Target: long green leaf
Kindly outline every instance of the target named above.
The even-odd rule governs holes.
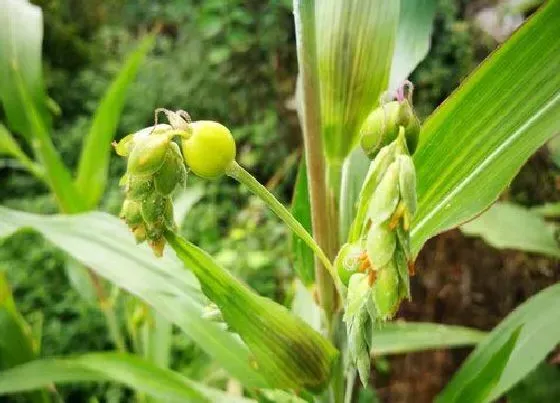
[[[463,327],[430,323],[398,322],[389,322],[374,331],[372,335],[372,354],[384,355],[385,354],[397,354],[434,349],[465,346],[477,344],[483,339],[486,333],[478,330]]]
[[[411,234],[414,252],[418,252],[426,240],[438,233],[466,221],[489,205],[509,183],[529,156],[539,147],[560,130],[560,75],[557,70],[560,63],[560,25],[557,20],[560,10],[560,1],[554,0],[549,2],[478,68],[451,97],[444,102],[429,118],[422,129],[419,146],[414,156],[418,179],[418,209]]]
[[[37,112],[38,117],[44,126],[50,127],[50,116],[47,109],[46,93],[43,82],[41,58],[41,48],[43,36],[43,19],[40,7],[31,4],[27,1],[21,0],[3,0],[0,17],[0,98],[10,128],[31,140],[32,126],[25,112],[28,103],[22,99],[15,76],[16,72],[21,79]]]
[[[213,389],[191,380],[176,372],[160,368],[134,355],[118,353],[89,353],[84,355],[67,358],[57,358],[38,360],[30,362],[0,373],[0,394],[14,393],[36,389],[55,383],[106,381],[117,382],[167,402],[247,402],[251,400],[229,396],[221,391]]]
[[[106,186],[111,147],[110,143],[115,135],[120,116],[125,103],[127,90],[135,78],[140,65],[155,42],[155,35],[151,34],[146,36],[135,51],[128,55],[125,63],[111,84],[97,108],[92,125],[84,141],[78,168],[76,183],[85,200],[88,209],[94,209],[102,196]]]
[[[41,233],[52,242],[99,275],[140,298],[182,329],[186,334],[230,373],[248,386],[260,387],[266,385],[261,376],[250,364],[250,354],[247,348],[233,335],[224,330],[217,324],[202,318],[205,301],[194,276],[171,254],[167,254],[161,259],[156,259],[147,247],[137,245],[123,223],[114,217],[107,214],[96,212],[72,216],[44,216],[20,212],[0,207],[0,236],[5,236],[21,228],[33,228]]]
[[[437,4],[437,0],[400,0],[400,13],[394,54],[392,61],[389,83],[389,88],[394,89],[405,80],[418,64],[427,54],[429,49],[433,23]]]
[[[339,165],[357,143],[360,126],[369,113],[376,105],[382,92],[387,88],[399,17],[399,1],[367,0],[322,0],[315,3],[315,17],[318,75],[320,83],[320,102],[322,129],[327,160]]]
[[[329,381],[333,365],[339,354],[331,343],[299,318],[291,314],[285,307],[258,295],[214,262],[212,258],[200,249],[173,233],[166,232],[166,239],[186,266],[195,273],[201,284],[203,292],[218,306],[225,321],[246,342],[254,356],[254,364],[273,388],[319,391],[323,389]]]
[[[18,365],[35,359],[38,353],[39,346],[38,339],[34,339],[31,327],[27,324],[15,305],[12,294],[4,274],[0,270],[0,327],[1,331],[0,342],[0,371],[11,368]],[[48,400],[45,391],[37,391],[26,396],[33,402],[44,402]]]
[[[484,366],[479,371],[476,377],[472,379],[466,384],[460,385],[460,389],[457,394],[458,398],[449,398],[439,397],[436,401],[440,403],[455,402],[484,402],[489,401],[489,397],[492,390],[497,384],[501,374],[509,359],[515,347],[521,328],[519,328],[510,334],[509,339],[501,346],[497,352],[493,354]]]
[[[28,157],[23,151],[17,142],[12,135],[7,129],[4,125],[0,124],[0,155],[9,155],[16,158],[21,164],[24,167],[31,173],[32,173],[37,177],[44,180],[44,174],[42,168]]]
[[[461,401],[462,390],[482,374],[480,372],[492,361],[494,356],[506,345],[516,331],[521,328],[514,350],[510,354],[506,365],[500,373],[499,380],[488,395],[488,400],[493,400],[499,397],[525,376],[541,362],[551,350],[555,348],[560,340],[560,283],[547,288],[528,300],[509,315],[482,341],[468,358],[446,387],[439,397],[441,401],[448,402]]]
[[[497,248],[517,249],[532,252],[540,253],[559,258],[560,254],[560,246],[556,240],[554,226],[547,224],[541,216],[523,207],[509,203],[503,202],[494,204],[491,208],[475,219],[461,226],[462,233],[472,236],[480,236],[491,245]]]

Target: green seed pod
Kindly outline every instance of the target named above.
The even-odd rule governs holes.
[[[149,195],[154,192],[154,181],[150,178],[152,177],[128,176],[127,193],[127,198],[140,201],[145,199]]]
[[[133,228],[133,234],[137,243],[140,243],[146,240],[147,236],[147,233],[145,225],[143,223]]]
[[[419,119],[414,114],[409,123],[405,128],[406,140],[410,155],[414,154],[416,150],[418,144],[421,127]]]
[[[399,246],[395,253],[395,262],[399,276],[399,298],[402,299],[406,298],[410,299],[410,281],[408,269],[408,262],[404,252],[403,252]]]
[[[127,172],[131,175],[151,175],[160,169],[164,162],[167,151],[171,141],[170,137],[164,133],[150,135],[140,141],[136,141],[128,160]]]
[[[383,222],[389,219],[393,213],[399,201],[399,165],[395,160],[387,169],[375,191],[373,196],[370,202],[367,215],[374,224]]]
[[[407,220],[409,221],[415,213],[417,206],[416,183],[416,174],[414,164],[411,157],[407,155],[399,155],[397,159],[399,166],[399,189],[402,201],[406,208]]]
[[[373,110],[366,119],[360,130],[360,143],[362,148],[367,155],[371,157],[377,153],[381,147],[388,145],[397,137],[400,105],[398,101],[393,101]]]
[[[169,125],[161,124],[154,127],[148,127],[128,135],[121,139],[118,143],[114,144],[115,150],[118,155],[124,157],[128,157],[136,144],[142,141],[146,138],[151,134],[161,134],[173,128]]]
[[[395,231],[389,229],[387,222],[376,225],[372,225],[368,232],[366,245],[367,255],[374,269],[379,270],[391,260],[395,251],[396,245],[396,239],[397,237]]]
[[[143,219],[141,209],[141,203],[133,200],[125,199],[122,208],[120,216],[126,221],[129,226],[133,226],[142,223]]]
[[[394,261],[392,258],[388,264],[379,270],[378,269],[377,277],[373,292],[373,296],[379,320],[386,320],[392,317],[398,308],[400,300],[399,295],[399,275]]]
[[[182,146],[183,153],[187,164],[196,175],[206,178],[213,178],[224,174],[228,166],[235,160],[236,152],[236,147],[235,142],[228,128],[216,122],[210,121],[198,121],[191,124],[192,134],[187,140],[183,139]]]
[[[158,193],[154,192],[145,198],[142,202],[142,215],[144,219],[149,225],[158,221],[163,218],[165,207],[165,201],[163,196]]]
[[[360,261],[360,257],[364,249],[359,246],[359,245],[347,243],[340,250],[335,260],[334,265],[337,271],[342,283],[346,286],[349,284],[350,278],[353,274],[357,273],[361,263]]]
[[[168,229],[173,230],[175,229],[175,225],[173,209],[173,205],[172,201],[170,197],[166,197],[165,199],[164,197],[163,216],[163,220],[164,224]]]
[[[164,162],[160,169],[155,173],[154,178],[155,187],[158,192],[164,195],[169,195],[179,186],[184,186],[184,182],[186,178],[186,170],[180,150],[177,144],[171,142],[166,154]]]

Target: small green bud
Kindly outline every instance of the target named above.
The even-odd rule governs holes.
[[[149,195],[154,192],[154,181],[150,178],[152,177],[128,176],[127,193],[127,198],[134,200],[138,200],[140,201],[144,199]]]
[[[147,233],[145,225],[143,223],[139,225],[135,227],[134,227],[132,231],[134,236],[137,243],[140,243],[146,240],[147,236]]]
[[[416,174],[414,164],[411,157],[407,155],[399,155],[397,159],[399,166],[399,187],[401,199],[405,206],[405,222],[407,222],[406,229],[408,229],[410,222],[416,211],[417,206],[416,183]]]
[[[374,269],[379,270],[389,262],[393,257],[396,246],[396,239],[397,237],[395,232],[389,228],[388,223],[380,223],[382,224],[372,225],[368,232],[366,247],[368,257]]]
[[[420,124],[408,100],[404,99],[401,101],[393,101],[388,103],[373,110],[363,124],[360,130],[360,143],[362,148],[367,155],[371,157],[375,156],[381,147],[385,146],[393,142],[398,136],[400,127],[405,128],[406,144],[411,154],[415,151],[418,141],[420,128]]]
[[[125,199],[122,208],[120,216],[126,221],[129,226],[133,226],[142,223],[143,218],[142,217],[141,207],[141,203],[137,201],[133,200]]]
[[[142,141],[146,138],[151,134],[163,133],[173,128],[169,125],[161,124],[152,127],[148,127],[128,135],[123,138],[117,143],[113,143],[117,155],[124,157],[128,157],[136,144]]]
[[[228,128],[216,122],[210,121],[198,121],[189,125],[192,131],[190,138],[182,140],[182,149],[187,164],[196,175],[206,178],[213,178],[224,174],[229,165],[235,160],[236,152],[236,147],[235,142]]]
[[[392,317],[395,313],[400,303],[399,286],[399,275],[394,261],[392,258],[386,266],[378,270],[376,282],[373,293],[374,300],[379,320],[386,320]]]
[[[399,165],[395,160],[387,169],[375,191],[368,208],[368,216],[374,224],[383,222],[389,219],[393,213],[399,201]]]
[[[169,195],[179,186],[183,187],[186,179],[186,170],[180,150],[177,144],[171,142],[166,154],[164,162],[160,169],[155,173],[154,177],[155,187],[158,192],[164,195]]]
[[[162,217],[165,209],[165,201],[163,196],[159,193],[153,192],[142,201],[142,215],[144,219],[148,224],[153,223],[157,221]]]
[[[362,148],[369,157],[375,155],[380,148],[389,144],[395,139],[398,133],[398,125],[400,105],[398,101],[393,101],[373,110],[366,119],[360,130],[360,143]]]
[[[136,142],[128,160],[127,172],[131,175],[152,175],[161,168],[165,160],[165,157],[171,141],[170,137],[164,133],[152,134],[148,136],[140,141]]]
[[[349,284],[350,278],[353,274],[357,273],[362,263],[360,259],[364,249],[355,244],[346,243],[340,250],[335,260],[334,265],[342,282],[346,287]]]

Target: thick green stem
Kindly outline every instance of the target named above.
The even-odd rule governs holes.
[[[294,0],[294,15],[299,73],[300,96],[299,113],[303,133],[311,208],[313,234],[318,244],[330,254],[330,258],[334,259],[336,246],[333,242],[328,196],[327,192],[325,162],[323,143],[321,132],[321,111],[319,94],[320,90],[317,69],[315,26],[315,1]],[[320,302],[324,309],[329,322],[337,308],[338,297],[334,287],[337,276],[334,281],[327,276],[320,262],[316,260],[315,275]]]
[[[331,262],[319,245],[318,245],[313,238],[297,220],[293,216],[275,197],[268,189],[259,182],[248,172],[235,161],[228,167],[227,175],[245,185],[262,200],[263,200],[272,211],[298,236],[309,246],[334,278],[338,278]]]

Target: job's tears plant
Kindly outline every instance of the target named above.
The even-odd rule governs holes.
[[[115,145],[116,153],[128,159],[127,170],[122,180],[126,195],[121,214],[139,242],[147,241],[156,256],[161,257],[167,237],[178,254],[184,252],[173,221],[172,193],[186,184],[187,168],[198,176],[212,178],[227,174],[245,184],[270,206],[286,224],[313,249],[326,266],[342,297],[347,296],[344,317],[352,361],[357,365],[362,381],[366,386],[370,368],[369,352],[372,326],[393,316],[403,298],[410,297],[409,274],[413,266],[409,237],[410,224],[416,208],[416,181],[414,165],[408,150],[416,145],[419,127],[418,121],[411,106],[411,88],[405,100],[402,87],[397,93],[397,100],[383,105],[372,111],[361,130],[362,146],[367,155],[374,157],[360,195],[357,211],[348,243],[341,248],[334,267],[314,240],[282,205],[248,173],[235,162],[236,150],[235,142],[228,128],[214,121],[192,121],[186,112],[156,109],[156,124],[128,136]],[[231,310],[229,303],[221,303],[222,294],[214,291],[218,280],[204,272],[193,269],[202,284],[206,294],[221,308],[225,319],[231,326],[238,316],[224,314]],[[299,385],[315,388],[323,384],[333,362],[327,357],[324,366],[319,365],[313,374],[316,378],[305,376],[305,371],[298,375],[301,382],[287,380],[282,386],[295,388]],[[249,342],[255,336],[241,330],[240,334],[258,356],[256,344]],[[157,113],[165,112],[170,124],[157,125]],[[247,297],[246,309],[250,307],[250,294],[242,292],[237,292]],[[294,376],[296,365],[289,372]],[[290,338],[294,339],[298,333],[294,332]],[[322,362],[320,353],[317,360]]]

